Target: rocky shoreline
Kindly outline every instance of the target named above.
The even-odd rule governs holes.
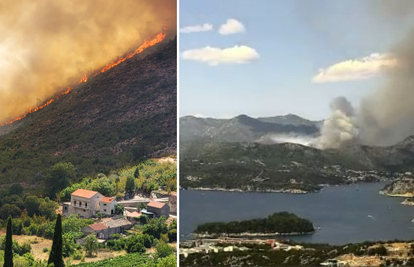
[[[185,190],[189,190],[208,191],[215,191],[234,192],[252,192],[271,193],[277,193],[296,194],[302,194],[315,193],[319,191],[307,191],[299,189],[264,189],[250,190],[234,189],[216,188],[200,187],[196,187],[194,188],[188,188]]]
[[[311,231],[313,232],[302,232],[282,233],[277,233],[279,232],[271,233],[252,233],[248,232],[236,234],[237,233],[216,234],[212,234],[208,233],[200,234],[194,233],[191,235],[195,238],[228,238],[226,237],[233,238],[247,238],[260,237],[264,237],[287,236],[296,236],[311,235],[316,231]]]

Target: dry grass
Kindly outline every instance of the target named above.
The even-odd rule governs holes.
[[[113,258],[119,256],[128,254],[125,252],[127,251],[114,251],[107,249],[99,249],[97,255],[92,257],[85,257],[85,262],[94,262],[101,261],[108,258],[112,257]],[[72,260],[72,264],[77,264],[81,263],[81,260]]]

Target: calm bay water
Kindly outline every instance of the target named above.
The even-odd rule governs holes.
[[[385,183],[368,183],[356,185],[331,187],[323,189],[320,193],[301,195],[270,193],[248,193],[209,191],[180,191],[180,241],[190,238],[189,234],[193,232],[198,225],[205,222],[242,220],[265,217],[275,212],[286,211],[294,213],[301,217],[311,220],[315,226],[322,228],[312,235],[288,238],[301,242],[340,244],[355,242],[398,239],[403,240],[414,240],[414,225],[411,221],[414,217],[414,206],[400,205],[404,198],[387,197],[377,193]]]

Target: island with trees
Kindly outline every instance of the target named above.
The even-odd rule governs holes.
[[[227,236],[235,237],[252,236],[267,236],[290,235],[297,235],[312,234],[315,230],[312,222],[306,219],[301,218],[294,214],[286,212],[280,212],[270,215],[266,218],[255,219],[242,221],[224,222],[210,222],[199,225],[195,231],[196,236],[208,237]]]

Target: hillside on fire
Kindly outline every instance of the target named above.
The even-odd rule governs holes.
[[[24,118],[11,124],[0,127],[0,185],[9,185],[18,182],[38,188],[43,186],[43,181],[55,164],[69,162],[75,166],[76,170],[73,180],[78,181],[84,176],[100,173],[108,174],[109,170],[120,168],[126,165],[135,163],[149,157],[158,157],[176,154],[176,137],[177,71],[176,56],[177,46],[176,39],[168,35],[163,41],[148,48],[144,51],[95,76],[91,77],[75,86],[67,94],[56,97],[54,101],[40,110],[29,114]]]

